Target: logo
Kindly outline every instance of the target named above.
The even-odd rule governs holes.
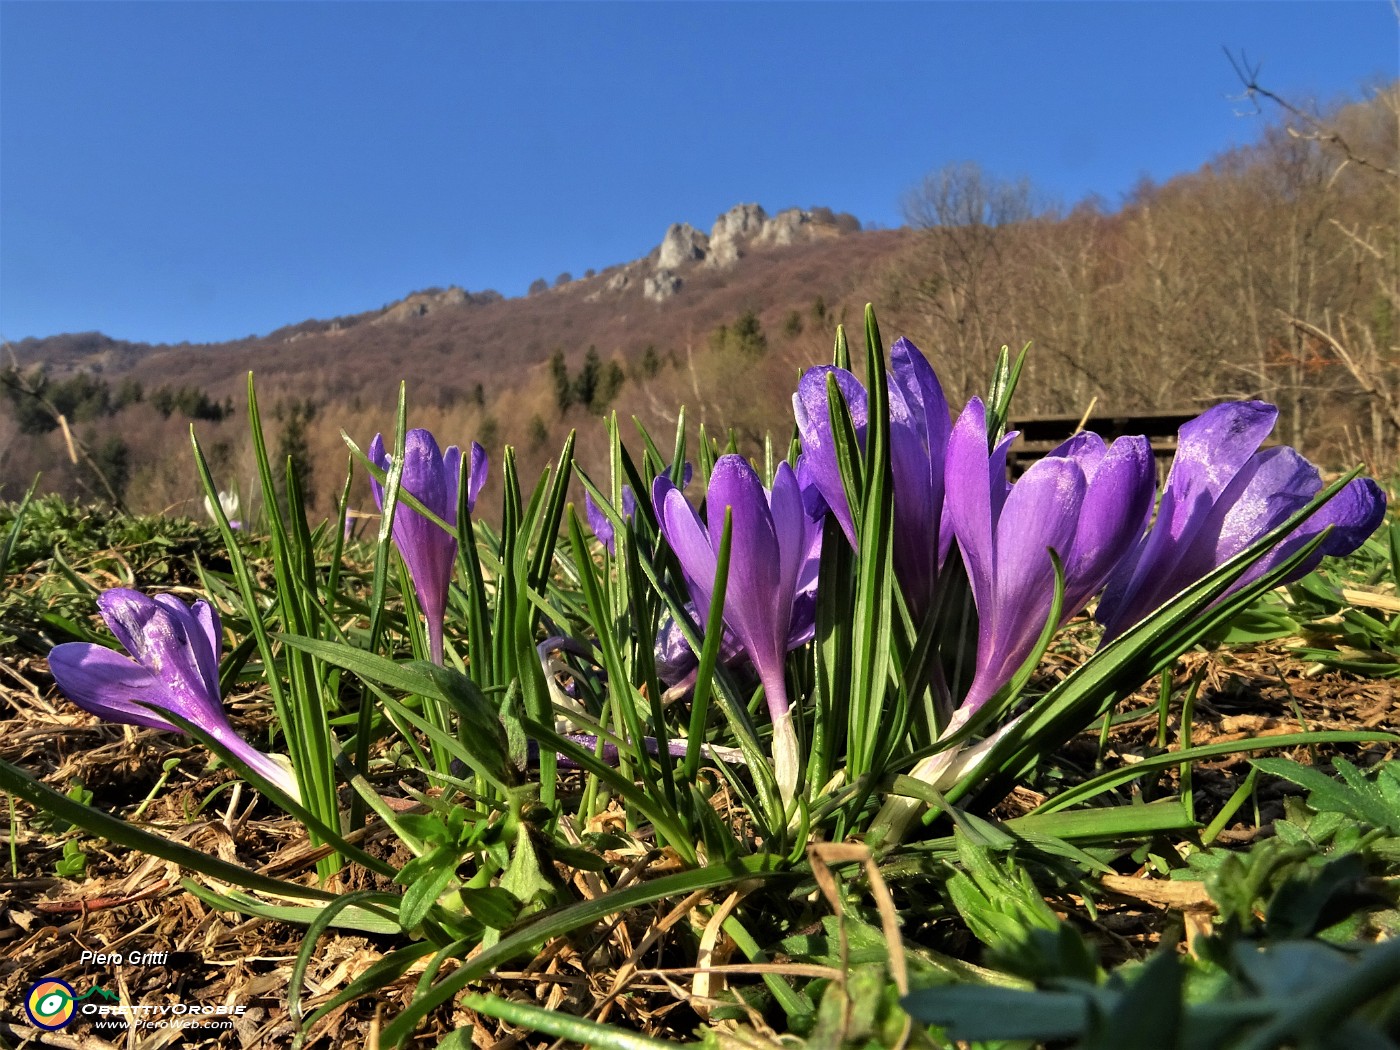
[[[240,1004],[185,1002],[145,1004],[124,1004],[117,992],[104,989],[98,982],[79,995],[68,982],[56,977],[44,977],[30,987],[25,998],[25,1011],[32,1024],[45,1031],[56,1031],[68,1026],[80,1017],[96,1029],[233,1029],[235,1019],[243,1016],[247,1008]]]
[[[44,978],[32,985],[25,999],[25,1009],[30,1021],[37,1027],[51,1032],[63,1028],[74,1018],[76,994],[71,985],[58,978]]]

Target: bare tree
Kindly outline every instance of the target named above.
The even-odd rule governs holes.
[[[1244,88],[1243,98],[1258,110],[1262,100],[1285,114],[1284,134],[1317,156],[1327,191],[1346,191],[1366,218],[1346,221],[1331,213],[1319,214],[1310,231],[1319,242],[1327,240],[1332,272],[1346,275],[1356,286],[1354,295],[1295,296],[1277,306],[1278,315],[1292,336],[1296,385],[1302,387],[1312,377],[1297,373],[1316,363],[1338,363],[1367,401],[1367,428],[1362,451],[1377,463],[1391,463],[1400,451],[1400,329],[1400,221],[1400,85],[1392,84],[1375,92],[1371,105],[1349,107],[1330,114],[1315,113],[1261,85],[1258,65],[1251,66],[1243,55],[1228,56]]]
[[[45,396],[43,390],[22,374],[13,348],[8,340],[3,340],[3,346],[11,361],[11,367],[2,379],[18,396],[33,400],[43,413],[52,419],[62,435],[69,460],[75,466],[82,465],[86,473],[102,490],[102,494],[119,513],[128,513],[120,493],[121,481],[108,476],[113,464],[99,462],[92,449],[74,433],[64,413]],[[82,471],[77,474],[78,483],[89,489]],[[107,448],[116,447],[109,442]]]
[[[905,270],[901,288],[895,293],[922,316],[935,338],[941,374],[955,396],[964,397],[984,375],[986,362],[1004,339],[996,336],[998,321],[1006,321],[1010,285],[1007,271],[1008,249],[1015,227],[1035,219],[1040,210],[1028,179],[1004,180],[985,172],[974,162],[962,162],[934,171],[904,197],[903,212],[910,225],[923,232],[917,258]]]

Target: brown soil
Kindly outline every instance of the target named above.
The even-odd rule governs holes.
[[[14,801],[4,836],[10,846],[0,892],[0,1044],[151,1050],[158,1047],[289,1047],[297,1028],[285,998],[303,931],[283,923],[213,911],[182,889],[177,867],[79,835],[89,859],[79,881],[54,876],[63,838],[25,803]],[[0,756],[64,792],[77,781],[93,792],[96,807],[127,815],[155,787],[167,758],[180,762],[139,820],[148,830],[280,878],[314,882],[314,859],[303,828],[207,767],[207,754],[165,733],[106,725],[76,711],[55,692],[42,661],[9,661],[1,688]],[[1279,647],[1191,654],[1177,667],[1179,684],[1205,667],[1191,736],[1196,744],[1314,729],[1400,730],[1400,684],[1311,671]],[[648,938],[681,918],[660,905],[547,947],[533,964],[495,975],[484,989],[557,1009],[627,1024],[666,1038],[684,1038],[701,1023],[688,1002],[691,976],[628,973],[658,963]],[[29,986],[42,977],[63,978],[81,995],[97,985],[128,1003],[243,1007],[229,1028],[100,1032],[82,1018],[60,1032],[44,1034],[28,1026],[22,1004]],[[1130,957],[1209,920],[1209,904],[1187,886],[1174,897],[1120,878],[1092,921],[1070,901],[1057,902],[1093,933],[1107,957]],[[320,940],[307,973],[301,1010],[312,1012],[405,939],[335,931]],[[353,1001],[318,1023],[307,1047],[375,1046],[376,1017],[393,1018],[411,997],[421,965],[380,995]],[[474,1023],[476,1046],[551,1046],[462,1007],[444,1007],[424,1027],[413,1046],[432,1047],[451,1029]],[[1208,821],[1249,771],[1244,756],[1198,764],[1192,781],[1198,819]],[[1218,841],[1242,845],[1267,834],[1291,785],[1261,781],[1254,806],[1247,804]],[[1158,729],[1154,714],[1115,727],[1102,758],[1106,767],[1132,761],[1155,746]],[[256,739],[265,714],[251,697],[232,702],[239,726]],[[1393,757],[1395,748],[1371,744],[1339,749],[1364,766]],[[1099,737],[1087,735],[1072,743],[1069,756],[1090,767],[1098,754]],[[138,955],[138,962],[99,966],[81,959],[83,951]],[[1034,793],[1019,790],[1002,808],[1008,814],[1035,805]],[[1299,762],[1326,760],[1319,748],[1288,751]],[[632,867],[644,878],[657,858],[643,854]],[[1178,786],[1164,777],[1153,788],[1155,796],[1171,794]],[[1133,701],[1147,706],[1155,697],[1155,685]],[[1169,747],[1178,745],[1178,726],[1170,726]],[[585,889],[586,876],[562,873]],[[668,954],[665,964],[686,965]]]

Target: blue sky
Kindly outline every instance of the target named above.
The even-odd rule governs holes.
[[[882,226],[900,225],[900,197],[926,173],[952,161],[974,160],[997,176],[1028,176],[1040,191],[1067,204],[1095,192],[1114,204],[1144,175],[1164,180],[1256,135],[1262,118],[1246,115],[1222,47],[1246,51],[1271,88],[1297,98],[1339,99],[1400,75],[1396,17],[1385,0],[1275,3],[564,3],[47,3],[0,1],[0,334],[9,339],[95,329],[120,338],[165,342],[231,339],[303,320],[375,308],[422,287],[453,284],[519,296],[534,278],[601,268],[645,254],[675,220],[706,228],[733,203],[756,200],[769,210],[821,204]]]

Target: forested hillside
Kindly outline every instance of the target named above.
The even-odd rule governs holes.
[[[1141,184],[1123,202],[1046,203],[1029,182],[1007,182],[969,165],[937,170],[908,194],[906,229],[863,231],[848,217],[813,208],[781,228],[782,213],[749,228],[753,205],[722,215],[710,237],[677,225],[648,258],[574,279],[566,273],[517,300],[455,288],[429,289],[356,316],[302,323],[230,344],[147,347],[90,333],[24,341],[12,347],[0,422],[0,494],[15,499],[42,469],[45,489],[121,501],[136,510],[198,513],[187,435],[192,420],[222,484],[248,492],[253,474],[246,416],[246,372],[253,370],[272,449],[293,458],[315,497],[313,512],[330,512],[348,459],[341,430],[362,445],[392,422],[399,381],[407,383],[411,425],[428,426],[448,442],[481,441],[496,462],[508,442],[530,469],[555,453],[566,430],[580,428],[579,461],[592,466],[605,438],[592,420],[612,410],[658,425],[684,403],[690,424],[731,425],[750,449],[769,428],[785,440],[791,428],[790,394],[799,368],[828,358],[835,324],[857,320],[864,302],[875,302],[887,339],[906,334],[926,350],[955,401],[979,387],[999,346],[1033,345],[1018,404],[1022,413],[1192,408],[1230,397],[1263,397],[1283,408],[1280,437],[1335,465],[1365,460],[1383,473],[1393,470],[1400,427],[1398,122],[1400,94],[1395,85],[1311,118],[1285,112],[1253,142],[1161,185]],[[360,507],[370,503],[362,478],[353,495]]]

